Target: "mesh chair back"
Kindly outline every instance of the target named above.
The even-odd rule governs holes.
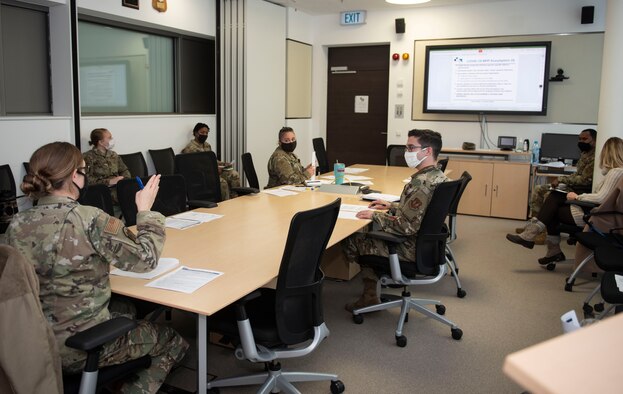
[[[18,210],[17,206],[15,181],[9,164],[0,166],[0,234],[3,234],[6,230],[13,216]]]
[[[459,179],[461,182],[460,186],[457,192],[454,200],[450,207],[449,214],[453,215],[457,214],[458,207],[461,198],[469,182],[472,180],[472,176],[466,171],[464,171]]]
[[[312,338],[314,334],[314,327],[319,325],[324,321],[322,308],[321,289],[323,274],[319,267],[324,252],[336,222],[341,201],[338,197],[334,202],[324,206],[295,214],[291,222],[277,281],[275,312],[279,337],[284,344],[293,344],[300,343]]]
[[[391,166],[398,166],[407,167],[407,164],[404,158],[405,146],[403,145],[388,145],[386,154],[387,158],[387,164]]]
[[[255,188],[259,190],[260,189],[259,182],[254,166],[252,158],[251,153],[246,152],[241,155],[244,174],[249,184],[249,186]]]
[[[140,177],[146,177],[148,174],[147,166],[143,154],[140,152],[135,152],[135,153],[119,155],[127,167],[133,177],[139,176]]]
[[[324,142],[322,138],[314,138],[312,141],[314,150],[316,155],[316,158],[318,162],[318,173],[324,173],[331,171],[329,164]]]
[[[151,158],[154,164],[156,173],[163,175],[171,175],[175,173],[175,169],[174,160],[175,156],[174,152],[172,148],[164,148],[166,149],[151,150],[150,148],[149,153]]]
[[[437,167],[443,172],[445,171],[449,160],[448,158],[444,158],[446,159],[441,159],[437,161]]]
[[[107,185],[101,184],[96,184],[94,185],[89,185],[86,189],[85,194],[79,200],[80,204],[85,205],[93,206],[101,209],[111,216],[114,216],[114,212],[113,203],[111,195],[110,189]]]
[[[439,266],[445,264],[445,245],[447,237],[447,229],[445,225],[445,219],[449,212],[450,208],[461,185],[461,180],[443,182],[437,186],[434,191],[419,228],[416,243],[416,263],[418,272],[427,275],[434,275],[439,271]]]
[[[175,166],[177,173],[183,175],[186,185],[187,195],[189,200],[202,200],[220,203],[222,199],[220,188],[220,178],[218,172],[218,164],[216,156],[214,152],[210,151],[208,152],[200,152],[181,154],[175,155]]]

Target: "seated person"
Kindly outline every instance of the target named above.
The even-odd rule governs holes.
[[[400,201],[395,203],[379,200],[373,201],[368,207],[378,211],[367,210],[358,212],[357,217],[363,219],[371,219],[373,225],[380,227],[380,230],[401,236],[407,236],[408,240],[398,246],[398,255],[401,260],[411,261],[415,263],[416,255],[415,246],[419,228],[423,217],[429,204],[431,196],[437,185],[448,180],[437,166],[437,158],[442,146],[442,139],[440,134],[431,130],[414,129],[409,131],[405,154],[405,159],[409,167],[418,170],[412,175],[411,182],[406,185],[400,197]],[[388,249],[386,243],[382,240],[367,238],[365,232],[359,232],[350,236],[342,242],[343,249],[349,262],[357,262],[358,256],[363,255],[375,255],[388,257]],[[348,311],[380,303],[377,293],[377,275],[370,267],[362,266],[363,293],[359,299],[344,306]]]
[[[579,193],[589,190],[591,190],[594,167],[595,151],[595,143],[597,132],[593,129],[585,129],[579,135],[578,147],[581,151],[580,158],[576,165],[576,172],[573,174],[552,179],[550,184],[536,185],[531,195],[531,199],[530,203],[531,211],[530,217],[537,217],[551,188],[555,188],[560,184],[564,184],[567,189],[574,192]],[[524,227],[516,228],[516,233],[521,233]],[[544,233],[542,237],[538,243],[542,244],[544,240]]]
[[[229,163],[218,161],[218,167],[220,178],[221,196],[224,201],[238,196],[232,189],[241,186],[239,173],[233,169],[231,163]],[[212,151],[210,143],[206,143],[210,129],[205,123],[197,123],[193,130],[193,138],[182,151],[182,153],[206,152]]]
[[[612,137],[607,140],[601,152],[600,163],[600,168],[605,177],[602,184],[598,187],[596,193],[590,193],[578,194],[574,192],[565,193],[552,191],[546,199],[537,217],[530,220],[521,234],[507,234],[506,238],[510,241],[528,248],[533,249],[535,237],[545,229],[547,232],[546,244],[547,248],[546,256],[537,260],[540,264],[544,265],[554,262],[565,260],[565,256],[560,248],[560,232],[559,227],[560,223],[582,226],[584,225],[583,217],[584,212],[580,206],[566,204],[566,200],[573,200],[586,201],[601,204],[623,178],[623,140],[617,137]]]
[[[7,243],[14,247],[34,266],[39,280],[41,306],[56,338],[63,368],[67,372],[76,373],[82,370],[87,354],[65,346],[65,340],[70,336],[118,315],[116,308],[132,311],[131,307],[111,299],[109,276],[110,263],[124,270],[139,272],[151,271],[157,265],[165,240],[164,217],[159,213],[150,211],[158,190],[160,176],[153,176],[141,191],[137,192],[135,200],[138,209],[137,220],[137,236],[126,228],[120,220],[110,216],[98,208],[80,205],[77,201],[88,185],[84,159],[79,150],[72,144],[65,142],[53,142],[35,151],[30,160],[30,170],[24,178],[21,189],[27,196],[39,200],[37,205],[16,215],[9,226],[7,234]],[[137,327],[122,337],[104,346],[100,354],[100,366],[123,363],[149,354],[152,359],[151,367],[137,373],[137,379],[122,383],[121,392],[157,392],[171,368],[183,358],[189,345],[173,329],[146,321],[140,321]]]
[[[279,130],[278,139],[279,145],[275,150],[269,159],[268,164],[269,181],[266,188],[270,188],[282,185],[301,185],[315,174],[315,167],[310,164],[305,168],[301,165],[298,157],[293,153],[296,148],[296,137],[295,133],[291,127],[284,127]]]
[[[111,132],[104,128],[98,128],[91,131],[89,144],[93,149],[84,153],[83,157],[86,164],[86,174],[92,184],[104,184],[108,186],[115,186],[119,180],[132,177],[129,170],[119,155],[112,150],[114,147],[114,141]],[[114,203],[118,204],[116,188],[112,188],[111,193]]]

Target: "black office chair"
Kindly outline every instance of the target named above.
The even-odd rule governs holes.
[[[363,314],[397,307],[401,309],[395,334],[396,344],[401,347],[407,346],[407,338],[402,334],[404,324],[407,320],[409,311],[413,309],[425,315],[451,327],[452,338],[456,340],[461,339],[463,332],[456,324],[442,316],[447,308],[439,301],[426,299],[411,298],[411,294],[408,290],[409,286],[427,285],[435,283],[441,280],[447,272],[446,255],[445,247],[448,233],[444,223],[452,203],[461,185],[461,180],[440,183],[435,189],[421,223],[416,242],[416,262],[405,262],[398,259],[396,246],[407,238],[380,231],[370,231],[367,236],[383,240],[388,244],[390,259],[374,255],[364,255],[359,257],[359,264],[372,267],[379,276],[381,285],[392,287],[403,287],[402,295],[382,294],[380,304],[374,305],[353,310],[353,321],[357,324],[363,323]],[[428,309],[424,305],[435,305],[436,313]]]
[[[323,138],[314,138],[312,141],[313,146],[316,156],[318,163],[317,173],[320,174],[329,172],[331,169],[329,165],[328,159]]]
[[[595,248],[594,255],[595,262],[598,267],[604,271],[600,283],[589,295],[584,302],[583,309],[585,318],[590,318],[594,316],[593,311],[601,312],[597,317],[598,321],[602,319],[616,307],[615,313],[619,313],[623,308],[623,294],[618,288],[615,277],[617,275],[623,276],[623,236],[619,234],[615,234],[616,243],[609,245],[601,245]],[[594,308],[589,304],[592,297],[599,292],[601,293],[602,302],[595,304]],[[603,304],[608,303],[608,308]]]
[[[439,159],[437,162],[437,167],[443,172],[445,172],[449,159],[450,158],[446,158],[442,159]]]
[[[468,184],[472,179],[471,175],[465,170],[459,179],[461,182],[460,186],[452,202],[448,215],[448,227],[449,236],[446,245],[446,262],[456,283],[457,289],[457,297],[462,298],[466,296],[466,291],[462,287],[459,276],[459,270],[456,258],[450,246],[451,243],[457,238],[456,233],[456,228],[457,212],[459,203],[464,191]]]
[[[259,181],[255,170],[251,153],[247,152],[241,155],[243,170],[248,183],[250,187],[260,190]]]
[[[114,208],[110,189],[107,185],[101,184],[94,184],[87,187],[84,195],[78,200],[80,204],[98,207],[111,216],[114,216]],[[135,184],[137,182],[134,180]]]
[[[189,200],[198,200],[209,201],[217,203],[222,201],[220,185],[220,179],[218,171],[218,162],[215,153],[211,152],[200,152],[181,154],[175,155],[175,164],[176,172],[184,176],[186,185],[187,195]]]
[[[405,145],[389,145],[387,148],[386,155],[387,161],[387,165],[392,166],[398,166],[407,167],[406,159],[405,161],[404,157],[405,149]]]
[[[265,363],[266,372],[254,375],[219,379],[208,382],[208,388],[245,385],[262,385],[258,392],[267,393],[282,390],[286,392],[298,392],[289,382],[331,380],[331,393],[342,393],[345,385],[334,374],[282,371],[280,363],[275,360],[304,356],[316,349],[329,332],[323,317],[322,284],[324,275],[319,267],[321,259],[336,222],[340,205],[340,198],[332,203],[315,209],[297,213],[292,219],[278,275],[276,289],[263,288],[252,293],[209,318],[210,329],[234,339],[238,346],[234,355],[239,359]]]
[[[144,177],[148,175],[148,171],[146,163],[142,152],[137,152],[129,154],[123,154],[119,155],[127,167],[132,177]]]
[[[87,352],[87,359],[82,374],[62,374],[62,388],[59,381],[61,364],[53,333],[41,309],[39,298],[39,287],[34,267],[22,257],[15,248],[5,245],[0,245],[0,298],[1,302],[9,302],[19,297],[34,307],[25,311],[20,318],[33,322],[26,327],[18,325],[3,325],[11,332],[2,332],[3,338],[9,338],[16,343],[36,344],[40,349],[40,356],[33,358],[30,351],[7,353],[0,352],[0,362],[11,387],[19,392],[21,388],[29,392],[70,393],[95,393],[98,389],[118,380],[128,377],[140,369],[148,368],[152,363],[149,355],[120,365],[98,368],[99,353],[103,345],[118,338],[137,326],[136,322],[125,317],[120,317],[106,321],[69,337],[65,343],[68,347]],[[45,370],[45,378],[33,375]],[[50,385],[44,387],[35,387],[41,381]],[[16,288],[20,289],[19,295],[14,292]],[[54,374],[46,373],[52,369]]]
[[[175,156],[174,152],[172,148],[164,148],[166,149],[151,150],[150,148],[149,153],[151,158],[154,164],[156,173],[163,175],[171,175],[175,173]]]
[[[186,189],[184,177],[179,174],[161,176],[158,193],[151,210],[162,213],[165,216],[171,216],[188,210],[188,203],[186,197]],[[117,193],[120,207],[126,226],[131,226],[136,224],[137,207],[135,201],[135,195],[140,190],[138,183],[135,179],[122,179],[117,184]],[[149,176],[142,178],[144,184],[149,180]],[[211,207],[212,203],[208,203],[207,207]]]
[[[18,212],[17,197],[17,191],[14,178],[9,164],[5,165],[0,165],[0,234],[4,234],[13,216]]]

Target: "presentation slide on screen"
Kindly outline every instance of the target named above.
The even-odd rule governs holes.
[[[542,110],[544,89],[544,77],[546,62],[546,47],[511,47],[509,48],[482,48],[431,50],[429,54],[427,105],[427,110],[506,111],[517,111],[536,112]]]
[[[80,90],[82,105],[86,107],[125,107],[128,105],[127,90],[127,64],[92,65],[80,67]]]

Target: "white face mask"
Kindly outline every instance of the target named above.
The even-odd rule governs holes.
[[[107,149],[110,150],[112,150],[114,148],[115,144],[115,140],[111,138],[108,143]]]
[[[404,155],[405,160],[409,168],[415,168],[425,160],[428,156],[424,156],[423,158],[419,159],[418,160],[417,153],[419,152],[405,152]]]

